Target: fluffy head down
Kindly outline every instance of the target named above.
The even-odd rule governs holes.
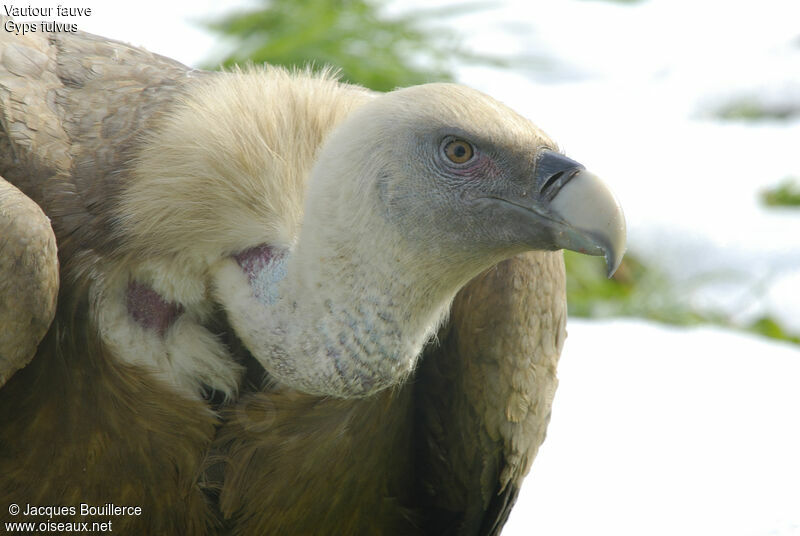
[[[308,174],[314,164],[320,144],[329,131],[370,95],[364,90],[339,83],[328,73],[291,72],[278,68],[267,68],[223,73],[198,81],[145,139],[122,203],[122,227],[131,248],[147,256],[178,255],[192,261],[200,257],[207,263],[255,244],[268,242],[286,247],[295,239],[302,216],[302,208]]]
[[[328,71],[317,75],[269,67],[200,76],[190,84],[172,108],[165,110],[141,142],[141,148],[132,166],[122,194],[118,216],[121,249],[115,266],[108,270],[96,309],[103,336],[123,360],[150,368],[184,392],[209,387],[229,395],[235,392],[239,370],[213,335],[202,327],[214,305],[211,299],[211,267],[250,246],[265,243],[287,248],[295,242],[301,220],[307,179],[323,137],[359,103],[370,98],[369,91],[339,83]],[[124,293],[130,281],[141,283],[157,292],[167,302],[178,304],[184,312],[166,334],[147,333],[125,312]],[[191,344],[192,352],[184,352],[173,332],[179,328],[204,344]],[[130,345],[131,332],[142,342]],[[112,309],[120,314],[103,314]]]

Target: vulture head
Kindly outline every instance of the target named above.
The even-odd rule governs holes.
[[[425,342],[435,333],[457,291],[474,276],[501,260],[527,250],[570,249],[605,257],[612,274],[624,253],[625,223],[619,204],[608,188],[582,165],[560,154],[552,141],[540,129],[505,106],[482,93],[454,84],[429,84],[368,98],[327,136],[311,166],[303,218],[295,239],[285,244],[249,244],[215,268],[216,291],[238,336],[274,379],[304,392],[345,397],[364,396],[401,382],[410,374]]]

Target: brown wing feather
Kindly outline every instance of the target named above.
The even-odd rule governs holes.
[[[59,294],[56,315],[32,362],[12,377],[0,391],[0,501],[5,503],[76,506],[83,502],[95,505],[110,503],[141,507],[143,514],[113,518],[114,530],[132,534],[203,534],[215,531],[216,517],[201,487],[200,470],[215,430],[216,418],[204,402],[179,396],[143,369],[120,363],[104,343],[89,311],[91,299],[87,293],[95,263],[103,263],[114,254],[116,193],[126,178],[126,169],[141,134],[170,100],[175,99],[192,73],[178,63],[117,42],[85,34],[34,34],[23,37],[0,32],[0,173],[40,206],[51,220],[58,245],[62,284]],[[21,277],[4,250],[0,256],[0,277]],[[53,521],[105,521],[98,518],[83,518],[79,512]],[[11,519],[0,511],[0,521],[38,521],[33,519]]]
[[[182,84],[191,78],[191,70],[177,62],[122,43],[87,34],[34,34],[24,38],[2,32],[0,36],[0,105],[3,142],[0,146],[0,173],[40,205],[52,220],[63,259],[71,258],[78,250],[113,251],[115,233],[111,210],[142,131],[176,95]]]
[[[556,367],[565,335],[566,306],[563,261],[560,253],[531,252],[501,263],[474,280],[460,292],[454,303],[449,324],[440,336],[441,343],[427,349],[417,374],[415,391],[417,452],[421,489],[431,528],[430,534],[498,534],[515,500],[520,485],[544,438],[556,385]]]
[[[55,238],[48,219],[37,205],[12,185],[0,177],[0,327],[0,389],[15,371],[29,363],[54,317],[59,281]]]
[[[97,258],[85,252],[111,253],[114,239],[111,205],[116,202],[116,195],[141,130],[176,93],[175,89],[187,78],[188,68],[176,62],[118,42],[86,34],[30,34],[24,37],[0,31],[0,175],[12,184],[2,181],[3,215],[0,225],[3,241],[0,245],[0,294],[3,298],[3,334],[0,339],[0,386],[13,371],[28,362],[52,317],[58,281],[53,231],[57,237],[59,258],[67,271],[74,267],[80,257],[88,264]]]

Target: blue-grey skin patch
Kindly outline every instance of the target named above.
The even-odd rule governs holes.
[[[278,299],[277,287],[279,282],[286,277],[286,255],[284,251],[263,244],[239,253],[233,256],[248,278],[254,297],[261,302],[268,305],[274,305]]]
[[[331,364],[330,373],[334,376],[325,379],[332,384],[342,384],[354,393],[370,392],[390,374],[385,369],[398,362],[401,357],[387,347],[385,337],[398,338],[399,331],[392,313],[381,311],[394,305],[390,298],[382,297],[373,298],[365,297],[353,309],[341,308],[330,299],[323,301],[325,313],[316,329],[319,339],[312,338],[305,343],[317,343],[312,347],[303,347],[308,351]],[[275,248],[265,244],[242,251],[232,257],[247,276],[252,295],[265,307],[280,307],[280,300],[287,297],[279,294],[279,285],[287,274],[288,251]],[[282,322],[287,320],[278,314],[272,317],[276,324],[264,328],[271,330],[279,344],[271,345],[268,352],[270,365],[288,377],[298,377],[298,369],[286,350],[287,344],[292,347]],[[285,305],[293,311],[297,309],[296,301],[287,301]],[[369,305],[382,313],[375,317]]]

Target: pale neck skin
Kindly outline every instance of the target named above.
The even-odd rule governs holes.
[[[404,241],[377,217],[369,217],[372,221],[361,229],[385,229],[365,236],[339,232],[317,219],[307,220],[296,246],[265,267],[257,276],[267,292],[256,292],[260,312],[234,322],[252,320],[257,324],[236,331],[249,333],[252,328],[262,333],[257,339],[270,341],[253,355],[268,356],[272,362],[263,364],[268,371],[273,367],[293,387],[312,393],[321,392],[319,386],[324,384],[326,393],[339,393],[343,396],[367,395],[400,382],[412,372],[422,348],[444,318],[458,289],[482,267],[456,272],[444,263],[422,263],[405,253]],[[259,342],[244,340],[250,348]],[[390,237],[392,247],[387,247],[386,239]],[[384,241],[378,248],[378,236]]]

